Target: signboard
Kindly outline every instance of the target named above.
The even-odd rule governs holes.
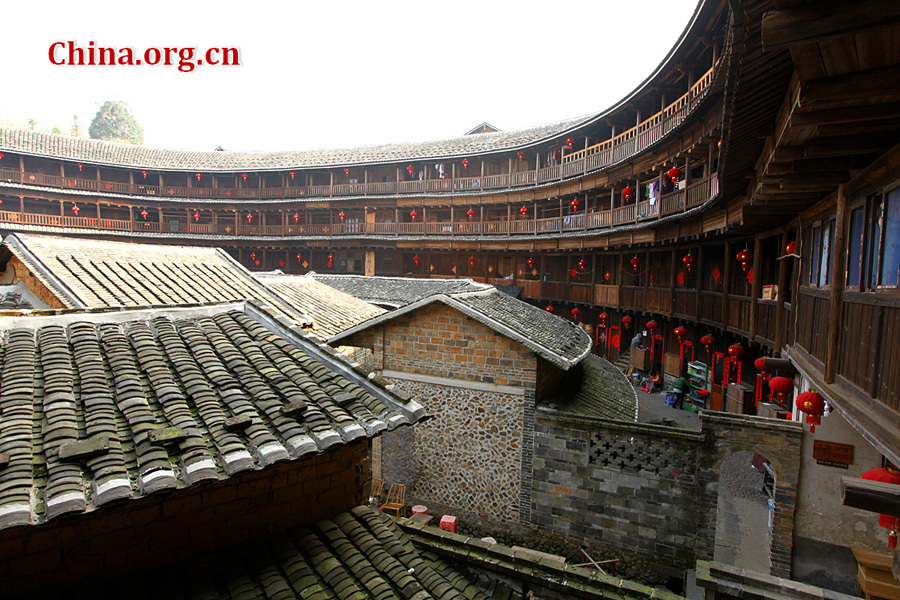
[[[813,449],[813,458],[821,465],[838,467],[846,469],[849,465],[853,463],[854,449],[853,445],[843,444],[818,440],[814,440]]]

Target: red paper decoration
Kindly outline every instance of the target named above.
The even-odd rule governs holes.
[[[343,223],[346,215],[345,214],[342,210],[338,215],[341,222]]]
[[[415,221],[418,215],[417,211],[413,209],[409,214],[412,220]]]
[[[623,325],[626,330],[629,329],[633,321],[632,317],[631,317],[627,315],[623,316],[621,321]]]
[[[626,186],[622,191],[622,193],[626,201],[630,200],[634,192],[634,189],[629,186]]]
[[[285,263],[284,264],[284,260],[280,260],[278,264],[279,264],[280,267],[284,267]]]
[[[715,267],[713,272],[712,274],[715,281],[716,281],[717,283],[721,276],[721,274],[718,268],[719,267]]]
[[[796,404],[799,410],[807,414],[806,421],[810,426],[810,433],[815,433],[815,426],[821,423],[821,418],[824,414],[825,404],[824,396],[813,390],[799,394],[796,400]]]
[[[573,318],[574,319],[572,320],[577,322],[581,312],[578,308],[574,308],[571,310],[571,314]]]
[[[604,273],[604,277],[606,281],[609,281],[611,277],[611,273],[608,271],[607,271]]]
[[[707,334],[701,338],[701,342],[704,346],[707,353],[711,353],[716,340],[714,336]]]
[[[573,268],[571,271],[571,276],[574,278],[576,278],[578,274],[578,272],[576,268]]]
[[[667,175],[671,180],[673,184],[677,184],[678,180],[682,175],[682,171],[677,167],[673,167],[668,170]]]
[[[640,259],[636,256],[630,260],[630,264],[632,265],[634,271],[637,272],[639,268],[641,263]]]
[[[673,334],[678,338],[679,343],[683,341],[684,338],[687,334],[687,330],[683,327],[680,326],[673,329]]]
[[[144,220],[146,220],[149,213],[145,210],[147,209],[143,209],[140,213]]]
[[[683,257],[682,261],[686,268],[689,273],[692,268],[695,261],[694,257],[689,253]]]
[[[865,472],[861,477],[867,480],[876,481],[894,484],[900,484],[900,473],[893,464],[888,463],[885,468],[872,469]],[[888,548],[893,549],[897,547],[898,531],[900,528],[900,519],[887,514],[880,514],[879,525],[889,531]]]
[[[605,325],[607,321],[609,318],[609,314],[605,312],[603,312],[599,314],[598,319],[599,319],[601,324]]]

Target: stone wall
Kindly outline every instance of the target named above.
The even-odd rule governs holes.
[[[532,523],[537,527],[590,544],[628,550],[651,558],[660,570],[676,576],[700,559],[711,560],[714,552],[720,466],[734,451],[756,451],[768,458],[777,474],[770,560],[772,575],[790,576],[793,526],[799,465],[800,427],[799,423],[705,411],[701,416],[702,432],[692,432],[669,427],[566,416],[540,409],[535,422]]]

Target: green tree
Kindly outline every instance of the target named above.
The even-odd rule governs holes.
[[[29,128],[31,130],[35,130],[38,122],[37,120],[33,118],[29,118],[27,122],[28,122]]]
[[[78,115],[74,113],[73,118],[73,123],[70,132],[71,135],[75,137],[81,137],[81,132],[80,125],[78,121]]]
[[[90,125],[88,131],[90,138],[123,142],[139,145],[143,143],[144,131],[131,114],[124,102],[106,101],[97,112]]]

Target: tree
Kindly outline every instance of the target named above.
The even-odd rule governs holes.
[[[143,143],[144,131],[131,114],[124,102],[106,101],[97,112],[90,125],[88,131],[90,138],[123,142],[139,145]]]
[[[74,113],[73,118],[73,124],[70,131],[70,134],[75,137],[80,137],[81,135],[80,125],[78,121],[78,115]]]

